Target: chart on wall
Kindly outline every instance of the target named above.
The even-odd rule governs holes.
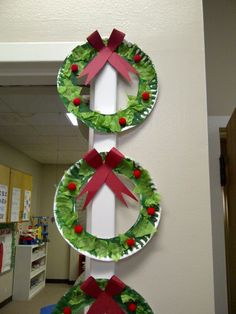
[[[13,236],[13,232],[11,228],[2,228],[4,229],[0,229],[0,273],[2,273],[10,270],[11,269],[12,261],[12,254]]]
[[[2,222],[6,222],[7,210],[7,206],[8,190],[8,186],[3,184],[0,184],[0,223]]]
[[[31,191],[27,190],[25,190],[24,193],[24,206],[23,211],[22,220],[25,221],[29,220],[30,216],[31,200]]]
[[[19,188],[14,187],[12,190],[12,195],[11,212],[11,222],[17,222],[19,221],[19,217],[21,201],[21,189]]]

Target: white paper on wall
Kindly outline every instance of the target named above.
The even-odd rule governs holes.
[[[12,195],[11,212],[11,222],[15,222],[19,221],[20,204],[21,198],[21,190],[20,188],[16,188],[14,187],[12,191]]]
[[[6,272],[7,271],[11,269],[12,251],[12,231],[9,229],[1,229],[0,232],[0,273]]]
[[[22,218],[23,221],[29,220],[31,205],[31,191],[27,190],[25,190],[24,193],[24,206]]]
[[[8,186],[6,185],[0,184],[0,222],[6,222],[7,208],[7,204],[8,190]]]

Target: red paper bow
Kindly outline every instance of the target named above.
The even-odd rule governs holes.
[[[108,44],[109,45],[105,46],[101,37],[98,31],[93,32],[87,39],[90,45],[98,51],[98,53],[95,57],[85,68],[78,77],[80,78],[87,75],[85,83],[87,86],[90,82],[99,72],[108,61],[124,78],[130,82],[131,80],[128,71],[138,74],[135,68],[129,64],[126,60],[116,53],[114,52],[117,48],[122,42],[126,34],[115,29],[114,28],[108,40]]]
[[[124,199],[122,193],[123,193],[129,196],[133,199],[137,201],[137,199],[112,171],[112,169],[118,166],[124,158],[124,155],[115,148],[114,147],[107,153],[104,164],[101,156],[96,149],[93,149],[84,156],[84,160],[92,167],[96,169],[95,173],[91,179],[80,193],[78,197],[79,199],[84,193],[88,192],[83,208],[85,208],[89,203],[104,183],[106,183],[108,186],[123,203],[127,206],[127,204]]]
[[[79,287],[86,293],[86,294],[96,299],[96,300],[91,306],[87,314],[123,314],[125,313],[120,307],[113,299],[114,296],[117,295],[121,294],[125,287],[125,285],[118,277],[114,276],[112,276],[108,282],[104,292],[100,287],[99,287],[95,279],[91,276]]]

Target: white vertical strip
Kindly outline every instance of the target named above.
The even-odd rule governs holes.
[[[104,184],[103,187],[99,190],[87,212],[87,230],[91,233],[99,237],[108,238],[115,236],[115,196],[111,190]],[[108,63],[97,77],[96,77],[94,85],[91,86],[91,109],[107,114],[111,114],[116,112],[117,92],[117,73]],[[98,278],[110,278],[115,272],[115,262],[102,262],[87,258],[86,267],[86,274]],[[89,144],[90,149],[95,148],[100,152],[105,151],[109,151],[111,148],[116,146],[116,134],[104,134],[98,133],[90,129]]]

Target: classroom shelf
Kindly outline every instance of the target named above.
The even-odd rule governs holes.
[[[29,292],[29,298],[27,299],[31,299],[33,297],[42,290],[45,286],[45,281],[41,282],[37,285],[31,288]]]
[[[16,245],[15,268],[14,272],[13,295],[13,300],[28,300],[38,293],[45,285],[46,275],[47,251],[47,244],[45,243],[42,245]],[[38,264],[37,266],[34,264]]]
[[[41,273],[46,271],[46,265],[42,265],[44,266],[40,266],[40,267],[35,269],[31,271],[30,279],[31,277],[31,279]]]

